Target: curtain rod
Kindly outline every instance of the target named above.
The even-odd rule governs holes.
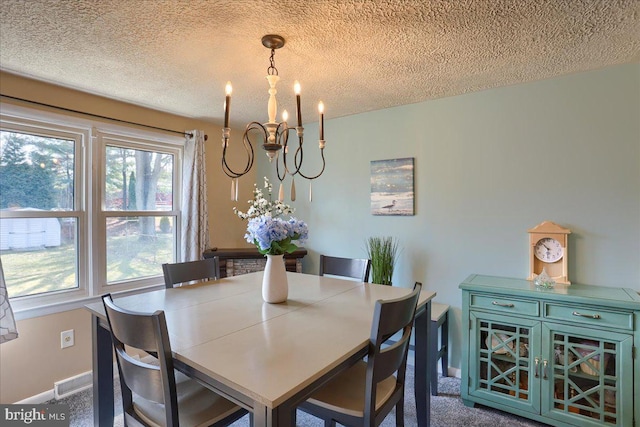
[[[81,114],[97,118],[110,120],[122,123],[134,125],[148,128],[188,136],[190,139],[194,135],[188,132],[175,130],[152,126],[110,117],[95,114],[53,105],[17,97],[1,94],[0,97],[2,97],[29,103],[73,113]],[[209,136],[205,135],[204,139],[207,140]]]

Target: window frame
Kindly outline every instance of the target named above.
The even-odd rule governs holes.
[[[185,138],[154,131],[142,130],[132,126],[119,125],[15,105],[0,102],[0,129],[12,132],[21,132],[48,137],[79,140],[75,147],[74,182],[74,206],[72,211],[53,211],[31,212],[27,215],[1,211],[2,218],[38,217],[76,217],[78,222],[77,229],[77,288],[48,292],[49,293],[10,298],[15,317],[19,320],[80,308],[86,304],[99,300],[99,296],[107,292],[127,294],[143,292],[151,289],[164,287],[161,269],[159,275],[112,285],[106,285],[106,235],[96,228],[101,221],[106,221],[102,204],[104,167],[100,153],[100,135],[134,142],[140,147],[158,152],[167,152],[174,155],[173,210],[164,212],[175,216],[176,242],[176,259],[180,259],[182,166]],[[144,215],[151,214],[155,215],[157,211],[145,211]],[[118,217],[121,211],[108,211]]]

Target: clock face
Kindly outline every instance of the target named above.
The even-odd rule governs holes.
[[[547,237],[539,240],[536,244],[534,248],[534,253],[536,258],[543,262],[552,263],[557,261],[563,257],[563,249],[560,243],[556,240],[552,238]]]

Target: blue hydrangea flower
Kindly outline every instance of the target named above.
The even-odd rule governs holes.
[[[295,218],[290,218],[288,221],[281,218],[275,218],[268,214],[249,219],[247,228],[247,232],[244,236],[247,242],[255,244],[261,253],[265,254],[276,255],[293,252],[297,247],[292,241],[297,241],[304,244],[308,237],[308,228],[306,223]]]

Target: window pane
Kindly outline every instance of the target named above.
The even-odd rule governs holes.
[[[140,211],[173,210],[173,155],[169,154],[112,146],[106,146],[105,209],[109,211]]]
[[[77,258],[77,218],[0,218],[0,253],[7,286],[8,294],[10,298],[76,288],[78,287]]]
[[[63,210],[68,211],[74,209],[74,157],[75,141],[69,140],[38,136],[21,133],[0,131],[0,209],[20,209]]]
[[[154,216],[152,217],[123,217],[107,219],[107,283],[136,279],[153,276],[162,275],[162,263],[174,262],[175,246],[175,216]]]

